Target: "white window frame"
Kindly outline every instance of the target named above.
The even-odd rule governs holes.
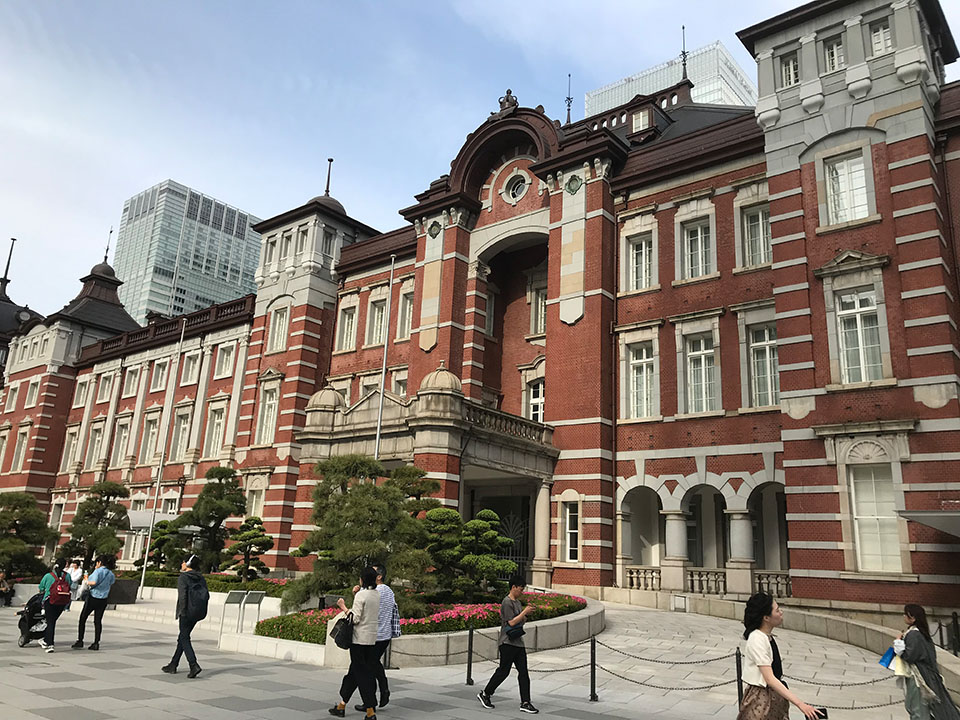
[[[870,23],[868,27],[870,55],[872,57],[878,57],[892,52],[894,48],[894,39],[891,19],[889,16]]]
[[[102,421],[90,427],[89,435],[87,441],[86,454],[83,469],[92,469],[95,464],[101,459],[105,426]]]
[[[246,491],[246,502],[245,517],[257,517],[262,520],[265,507],[265,488],[251,488]]]
[[[261,388],[260,393],[256,431],[256,445],[269,445],[273,443],[275,438],[279,411],[280,385],[279,381],[274,381],[264,384]]]
[[[108,373],[102,373],[99,377],[96,399],[97,404],[105,402],[109,402],[112,390],[113,378],[112,374]]]
[[[687,409],[690,414],[710,413],[718,409],[717,397],[719,386],[716,369],[716,358],[717,350],[714,345],[712,334],[703,333],[685,337],[685,347],[687,379]],[[698,393],[698,387],[703,390]]]
[[[827,215],[827,224],[833,226],[864,219],[871,215],[867,196],[866,165],[862,152],[856,151],[825,160],[824,165],[825,180],[824,191],[826,195]]]
[[[31,379],[27,385],[27,390],[25,396],[24,409],[36,407],[39,400],[40,388],[40,379]]]
[[[857,568],[859,572],[903,573],[903,566],[896,498],[897,491],[893,469],[889,463],[879,464],[852,464],[847,466],[850,499],[851,519],[857,558]],[[880,478],[883,484],[889,483],[889,503],[891,512],[887,514],[880,514],[878,505],[874,502],[873,513],[859,513],[858,508],[857,485],[868,479],[864,477],[859,482],[855,475],[869,473],[873,498],[877,496],[877,471],[884,467],[888,476]],[[864,559],[864,534],[870,526],[874,526],[879,537],[883,532],[880,524],[887,525],[887,534],[892,528],[896,541],[896,550],[889,553],[884,552],[882,539],[878,537],[878,552],[880,559],[880,567],[868,566]]]
[[[411,338],[414,312],[414,291],[412,287],[405,289],[405,284],[401,289],[399,300],[396,340],[405,340]]]
[[[270,321],[267,348],[268,353],[284,352],[287,348],[288,336],[290,320],[290,306],[284,305],[273,309],[270,314]]]
[[[84,406],[86,402],[89,389],[89,378],[76,381],[75,391],[71,408],[79,408]]]
[[[627,291],[634,291],[648,290],[656,284],[656,276],[655,265],[656,259],[654,235],[651,230],[627,237],[627,250],[628,278]]]
[[[172,462],[182,460],[190,442],[191,411],[189,407],[185,407],[176,410],[173,415],[173,424],[169,460]]]
[[[883,378],[882,346],[880,340],[881,333],[876,294],[873,288],[865,289],[840,291],[836,293],[835,313],[836,311],[842,384],[852,384],[876,381]],[[870,330],[876,332],[876,344],[869,347],[876,347],[879,363],[868,363],[866,353],[866,324],[864,320],[869,316],[875,318],[876,325]],[[847,334],[844,329],[844,321],[853,319],[857,336],[857,344],[855,348],[847,347],[846,342]],[[842,303],[844,298],[853,298],[854,308],[843,310]],[[859,360],[855,366],[849,364],[848,354],[855,351]],[[853,378],[856,373],[859,377]]]
[[[683,279],[690,280],[710,276],[715,270],[713,265],[714,239],[710,231],[710,222],[705,218],[684,223],[682,227],[683,235]]]
[[[380,387],[380,380],[381,374],[378,372],[374,373],[359,376],[359,398],[361,398],[372,392],[378,392]]]
[[[11,465],[10,472],[14,473],[23,471],[23,468],[28,450],[30,431],[30,426],[22,428],[18,428]]]
[[[649,128],[650,126],[650,110],[646,109],[642,109],[634,112],[632,115],[632,133],[640,132]]]
[[[366,338],[365,347],[379,346],[384,344],[386,337],[386,327],[387,323],[386,310],[387,300],[384,296],[383,298],[371,298],[368,303]]]
[[[678,417],[719,415],[723,414],[723,393],[721,358],[721,341],[719,329],[719,320],[722,308],[669,318],[675,326],[677,361],[677,383]],[[698,337],[709,337],[712,343],[714,393],[710,402],[710,409],[699,409],[695,406],[691,381],[694,373],[691,367],[689,353],[690,341]]]
[[[617,328],[619,352],[620,378],[619,419],[627,421],[662,419],[660,405],[660,364],[659,331],[663,321],[658,319],[625,327]],[[633,348],[644,344],[649,345],[652,353],[652,369],[653,375],[652,394],[649,400],[650,415],[637,415],[632,396],[633,384],[631,354]]]
[[[844,69],[846,66],[844,39],[842,34],[838,34],[825,40],[822,45],[822,53],[825,74],[832,73]]]
[[[489,337],[495,336],[495,318],[496,294],[489,286],[487,291],[484,295],[485,299],[484,322],[484,334]]]
[[[351,297],[349,304],[344,303],[345,298],[342,299],[340,308],[338,314],[336,333],[337,340],[336,347],[336,352],[350,352],[356,350],[357,320],[358,312],[357,297],[354,293]]]
[[[305,252],[309,239],[309,229],[308,225],[302,225],[297,228],[297,233],[295,249],[295,255],[300,256]]]
[[[656,404],[658,373],[654,344],[652,340],[648,340],[627,345],[628,385],[628,417],[633,419],[648,418],[656,416]]]
[[[581,505],[579,501],[562,501],[563,515],[563,562],[570,563],[583,563],[581,549]]]
[[[128,417],[116,420],[113,435],[113,445],[110,457],[109,467],[121,467],[127,455],[129,442],[131,425],[131,419]],[[122,434],[120,430],[125,430]]]
[[[407,388],[408,376],[408,370],[405,368],[392,370],[391,378],[392,380],[393,393],[401,397],[407,397],[408,387]]]
[[[161,502],[161,512],[164,514],[178,514],[179,508],[179,499],[176,497],[164,497]]]
[[[264,244],[264,266],[269,265],[273,263],[276,255],[277,243],[277,235],[271,235],[266,240]]]
[[[233,375],[236,358],[236,341],[229,341],[218,345],[215,370],[214,379],[223,379]]]
[[[8,413],[16,410],[17,402],[18,404],[20,381],[9,385],[6,391],[6,396],[5,401],[4,412]]]
[[[736,265],[733,273],[737,273],[769,267],[772,262],[772,239],[769,222],[769,192],[766,180],[758,182],[752,182],[739,186],[733,203],[734,211],[734,230]],[[767,260],[763,263],[751,265],[748,250],[749,243],[746,231],[747,215],[761,208],[766,208],[766,220]]]
[[[817,187],[822,189],[817,198],[820,225],[816,232],[822,232],[827,229],[867,223],[881,219],[877,211],[875,186],[871,146],[871,142],[883,138],[882,134],[868,131],[855,130],[847,132],[846,136],[852,138],[849,142],[840,143],[814,153],[813,158],[815,163]],[[867,207],[866,216],[862,214],[845,221],[835,220],[835,211],[831,209],[831,199],[828,177],[828,163],[854,156],[859,152],[863,165],[864,190]],[[801,156],[801,162],[809,162],[809,156]]]
[[[338,392],[344,399],[346,407],[350,407],[351,403],[351,399],[352,377],[344,377],[337,379],[327,378],[327,384]]]
[[[800,82],[800,56],[799,51],[790,51],[779,56],[779,87],[782,89],[798,86]]]
[[[331,258],[335,256],[336,252],[337,238],[337,231],[333,228],[324,226],[322,234],[322,244],[321,251],[323,255]]]
[[[750,374],[750,407],[755,408],[778,406],[780,390],[777,336],[775,323],[764,323],[746,327],[747,332]],[[762,381],[758,375],[758,354],[766,364],[767,374]],[[763,339],[758,342],[756,338],[756,333],[763,333]],[[770,402],[760,402],[763,398]],[[761,393],[766,393],[762,399]]]
[[[144,415],[143,428],[141,435],[141,442],[138,455],[138,464],[142,466],[151,464],[155,456],[157,451],[160,432],[161,414],[157,411]]]
[[[170,365],[170,359],[161,359],[155,361],[152,368],[150,392],[157,392],[165,390],[167,383]]]
[[[739,412],[744,413],[759,410],[770,410],[778,408],[780,404],[760,406],[756,405],[753,356],[751,331],[762,326],[776,327],[774,299],[764,299],[730,306],[731,310],[737,314],[737,319],[739,342],[739,357],[741,398]],[[778,363],[777,387],[779,399],[779,365]]]
[[[525,395],[525,417],[535,422],[544,423],[545,401],[545,378],[541,377],[528,383]]]
[[[719,277],[717,261],[717,238],[716,213],[710,190],[701,195],[681,203],[674,217],[675,259],[675,275],[674,286],[702,281]],[[709,246],[699,255],[702,264],[705,260],[707,272],[692,277],[689,265],[689,248],[688,229],[704,225],[709,235]]]
[[[137,366],[125,368],[121,393],[121,398],[128,398],[136,395],[140,376],[140,368]]]
[[[531,294],[530,335],[545,335],[546,329],[547,285],[533,287]]]
[[[180,385],[185,386],[192,385],[198,383],[202,361],[202,355],[200,351],[184,352],[183,359],[183,367]]]
[[[769,218],[769,205],[763,204],[743,208],[741,214],[743,245],[742,249],[743,259],[743,267],[752,268],[771,265],[772,261],[772,255],[771,232]],[[759,234],[755,237],[752,232],[754,218],[756,217]],[[755,241],[759,246],[756,253],[753,247]]]
[[[225,429],[227,413],[227,404],[224,402],[212,403],[208,406],[207,420],[204,432],[204,442],[203,457],[209,459],[214,459],[218,457],[222,449],[225,438]],[[213,431],[215,426],[213,423],[214,413],[219,413],[219,429],[217,437]]]
[[[79,431],[78,427],[67,428],[64,438],[64,441],[59,472],[64,473],[70,470],[75,461],[74,460],[78,443]],[[6,434],[4,433],[0,442],[0,463],[2,463],[3,453],[6,441]]]

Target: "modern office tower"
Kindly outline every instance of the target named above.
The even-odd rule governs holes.
[[[169,316],[191,312],[256,291],[254,273],[259,261],[261,236],[250,228],[260,220],[247,213],[171,180],[167,180],[130,198],[124,205],[114,260],[117,275],[124,283],[120,290],[120,296],[128,312],[140,323],[144,323],[149,311]]]
[[[690,52],[687,58],[687,75],[693,83],[692,98],[693,102],[729,105],[755,105],[757,101],[757,88],[722,43],[718,41]],[[682,60],[678,57],[634,75],[587,93],[585,97],[585,116],[589,117],[626,103],[638,95],[651,95],[678,82],[683,76]]]

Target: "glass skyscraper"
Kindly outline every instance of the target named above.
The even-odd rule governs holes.
[[[118,278],[124,282],[120,289],[120,297],[130,315],[143,325],[150,310],[170,316],[191,312],[256,291],[254,274],[259,262],[261,236],[250,228],[260,219],[176,182],[167,180],[132,197],[124,204],[114,259],[114,267]]]
[[[718,41],[688,53],[687,64],[688,77],[694,85],[691,94],[692,101],[700,103],[753,106],[757,101],[757,90],[750,78],[740,67],[727,49]],[[637,95],[651,95],[678,83],[682,78],[682,61],[676,58],[619,81],[585,94],[585,118],[603,112],[632,100]]]

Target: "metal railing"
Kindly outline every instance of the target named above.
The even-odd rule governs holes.
[[[776,597],[792,597],[792,587],[790,577],[788,571],[775,571],[761,570],[755,572],[754,579],[755,590],[758,592],[763,592]]]
[[[552,430],[544,424],[481,405],[466,399],[463,404],[463,410],[464,420],[478,428],[547,445],[552,445]]]
[[[711,595],[718,595],[726,593],[726,569],[704,568],[689,568],[686,573],[687,585],[687,591],[693,593]]]
[[[931,628],[931,632],[934,642],[934,644],[956,656],[960,655],[960,620],[957,612],[953,612],[950,618],[946,619],[946,623],[942,620],[938,620],[936,626]]]
[[[659,567],[649,566],[628,566],[625,568],[626,576],[626,584],[628,589],[632,589],[658,591],[661,589],[661,571]]]

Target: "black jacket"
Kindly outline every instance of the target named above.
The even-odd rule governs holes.
[[[178,579],[178,598],[176,610],[176,618],[185,617],[191,620],[201,620],[206,617],[209,594],[205,578],[199,571],[191,570],[181,573]]]

